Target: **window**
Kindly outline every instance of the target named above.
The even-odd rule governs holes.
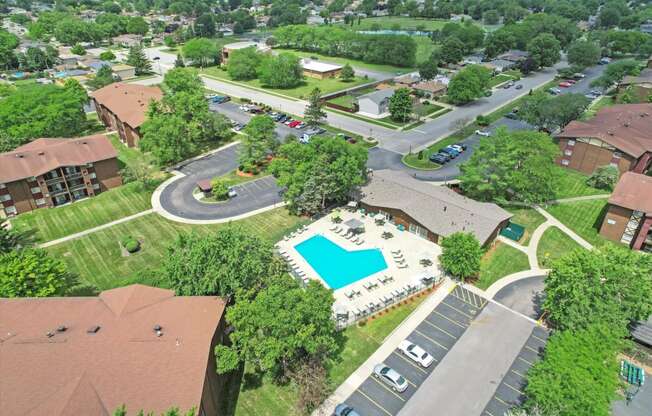
[[[91,173],[90,173],[89,177],[92,179],[95,179],[97,176],[95,172]]]
[[[570,139],[572,140],[568,140],[567,145],[570,146],[574,146],[576,142],[577,141]]]
[[[31,189],[31,193],[34,194],[36,194],[41,192],[41,188],[39,187],[32,187]]]
[[[44,205],[46,202],[47,201],[43,198],[38,198],[40,199],[36,199],[35,201],[37,205]]]
[[[567,156],[571,156],[573,154],[572,150],[568,149],[567,148],[564,152],[565,155]]]
[[[3,183],[0,183],[0,189],[5,189],[6,187],[7,186]]]
[[[568,166],[569,164],[569,160],[565,159],[563,159],[562,158],[561,163],[564,166]]]
[[[612,219],[607,219],[607,224],[611,225],[615,225],[616,223],[616,221]]]
[[[2,202],[6,201],[11,200],[11,195],[7,194],[2,194],[4,195],[0,195],[0,202]]]
[[[9,207],[5,207],[5,213],[8,215],[13,215],[17,214],[17,210],[16,210],[15,206],[11,206]]]
[[[93,185],[93,189],[100,189],[100,184],[96,184],[98,183],[94,184]]]

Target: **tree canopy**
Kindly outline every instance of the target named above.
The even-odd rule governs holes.
[[[469,65],[458,72],[449,82],[447,94],[452,102],[458,104],[464,104],[472,101],[484,95],[485,91],[488,87],[491,76],[491,72],[486,68],[479,65]]]
[[[592,66],[596,64],[600,58],[601,54],[600,47],[594,42],[583,40],[577,40],[570,45],[568,49],[568,62],[571,64],[582,68]]]
[[[304,113],[307,124],[313,127],[318,125],[328,116],[323,110],[323,102],[321,98],[321,92],[318,88],[314,88],[310,94],[308,98],[308,104]]]
[[[227,71],[230,77],[235,80],[248,80],[256,78],[258,73],[258,69],[263,57],[262,54],[257,51],[255,47],[249,47],[232,51],[227,62]]]
[[[259,167],[265,159],[269,151],[276,148],[276,139],[275,124],[271,117],[267,115],[257,115],[252,118],[243,130],[244,135],[241,139],[241,145],[238,154],[239,163],[242,167],[242,170],[250,172],[257,171]]]
[[[75,283],[74,276],[68,272],[62,260],[50,257],[44,250],[28,248],[19,250],[12,250],[0,256],[0,297],[36,297],[63,296]]]
[[[560,43],[551,33],[541,33],[530,41],[527,45],[527,50],[530,54],[530,56],[538,67],[548,67],[553,65],[560,60],[561,54],[560,56],[561,48]]]
[[[167,71],[164,77],[163,86],[166,90],[168,92],[172,94],[180,92],[195,92],[203,90],[203,84],[196,70],[189,68],[175,68]]]
[[[406,122],[410,120],[412,112],[412,99],[410,90],[406,88],[400,88],[395,90],[389,101],[389,110],[392,119],[401,122]]]
[[[519,113],[521,119],[541,129],[546,129],[549,131],[564,127],[573,120],[578,119],[584,112],[590,103],[590,100],[583,95],[570,93],[551,97],[550,95],[544,92],[536,92],[524,100]]]
[[[141,45],[133,45],[129,50],[127,58],[126,63],[134,67],[136,75],[141,75],[150,73],[152,70],[150,61],[147,58],[143,49]]]
[[[263,85],[274,88],[291,88],[300,84],[303,80],[303,69],[300,63],[299,57],[290,53],[281,53],[276,56],[268,56],[263,59],[258,70],[260,80]]]
[[[478,200],[499,202],[510,201],[517,201],[531,203],[543,202],[554,198],[555,159],[560,150],[546,134],[529,131],[508,132],[505,128],[500,127],[492,137],[481,138],[479,146],[474,152],[469,160],[459,167],[462,173],[459,179],[461,183],[461,188],[467,196]]]
[[[202,67],[202,68],[214,62],[219,62],[220,51],[218,49],[215,43],[209,39],[203,38],[195,38],[189,40],[183,45],[182,50],[183,57],[194,65]]]
[[[444,270],[454,276],[464,280],[470,277],[475,276],[480,272],[480,263],[483,252],[480,243],[472,233],[456,232],[444,238],[441,244],[442,248],[442,253],[439,259]]]

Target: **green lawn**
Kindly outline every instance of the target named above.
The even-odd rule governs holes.
[[[555,165],[556,177],[554,188],[556,191],[556,198],[559,199],[582,196],[605,194],[610,193],[607,191],[594,188],[586,184],[588,177],[589,176],[574,170]]]
[[[372,64],[349,58],[335,57],[320,54],[313,52],[298,51],[293,49],[275,48],[274,50],[278,52],[290,52],[303,58],[307,57],[341,65],[349,64],[354,67],[373,71],[384,72],[394,74],[402,74],[414,71],[417,68],[400,67],[391,65],[379,64]]]
[[[415,55],[415,59],[417,64],[428,60],[433,52],[438,47],[432,41],[429,37],[419,36],[412,36],[417,46]]]
[[[138,147],[128,147],[120,141],[117,133],[112,133],[107,136],[118,153],[118,160],[121,169],[125,167],[134,165],[138,163],[144,163],[149,165],[153,164],[151,158],[148,154],[144,154]]]
[[[356,100],[355,97],[354,97],[350,95],[346,94],[341,96],[328,100],[328,102],[347,108],[352,109],[354,108],[354,104]]]
[[[519,243],[523,245],[527,246],[533,233],[539,225],[545,222],[545,218],[535,210],[530,208],[510,207],[503,207],[514,215],[511,220],[514,223],[521,225],[525,227],[525,232]]]
[[[230,187],[231,186],[237,185],[248,182],[265,177],[270,175],[270,173],[263,171],[251,176],[240,175],[234,170],[220,177],[228,181]]]
[[[384,339],[427,297],[422,296],[404,305],[397,307],[362,326],[352,326],[342,332],[342,350],[329,369],[329,384],[333,390],[338,386],[354,371],[381,345]],[[297,415],[293,408],[293,404],[296,399],[296,390],[293,385],[278,386],[266,379],[256,380],[260,385],[249,386],[245,382],[241,387],[238,398],[235,412],[236,416],[254,415],[259,416],[270,416]],[[243,378],[248,379],[248,374]]]
[[[35,231],[35,237],[38,242],[44,242],[56,239],[110,222],[151,208],[151,198],[152,190],[147,191],[134,182],[101,193],[97,196],[56,208],[41,209],[22,214],[11,220],[12,224],[19,230],[31,229]]]
[[[479,278],[474,284],[481,289],[486,289],[499,279],[513,273],[529,269],[529,263],[526,254],[508,245],[497,241],[494,247],[490,248],[487,253],[483,256],[481,263],[481,269]]]
[[[296,98],[303,99],[307,98],[311,91],[315,88],[320,88],[322,95],[339,91],[369,82],[370,81],[360,77],[348,82],[345,82],[337,78],[318,79],[309,77],[305,77],[302,83],[298,87],[284,89],[280,88],[273,88],[265,86],[257,79],[246,81],[236,81],[232,80],[226,71],[218,67],[210,67],[202,70],[201,72],[208,75],[231,82],[235,82],[281,95],[285,95]]]
[[[602,237],[598,234],[603,218],[605,208],[607,204],[607,198],[593,200],[564,203],[550,206],[546,208],[547,211],[565,225],[571,229],[590,243],[598,246],[604,244],[607,240]]]
[[[63,259],[68,265],[70,271],[77,273],[82,281],[96,285],[99,289],[106,289],[137,282],[151,283],[147,278],[152,275],[149,271],[156,270],[165,254],[166,249],[179,233],[185,231],[194,231],[201,234],[205,234],[226,226],[226,224],[206,225],[190,225],[173,222],[165,219],[157,214],[153,213],[125,223],[114,226],[68,242],[47,248],[55,257]],[[286,210],[281,208],[257,215],[237,222],[249,231],[274,242],[278,241],[288,230],[293,230],[305,221],[298,217],[289,215]],[[119,240],[128,234],[142,242],[142,251],[123,258],[119,245]]]
[[[561,257],[567,253],[577,248],[581,248],[581,246],[556,227],[551,227],[544,232],[537,248],[537,257],[540,267],[549,268],[550,266],[550,262]]]
[[[417,169],[426,170],[435,170],[441,168],[441,165],[430,161],[429,156],[433,153],[433,149],[429,148],[422,151],[421,158],[419,158],[419,153],[411,153],[407,154],[402,157],[402,162],[406,165],[413,168]]]
[[[416,106],[415,114],[416,113],[417,113],[422,117],[426,117],[434,113],[443,109],[444,107],[434,104],[430,103],[428,104],[424,104]]]
[[[611,106],[615,104],[614,97],[612,96],[603,96],[597,100],[593,105],[588,108],[580,118],[580,120],[586,120],[590,119],[601,109],[605,107]]]
[[[397,129],[398,125],[393,122],[385,122],[380,119],[375,119],[359,115],[359,114],[342,111],[332,108],[325,108],[326,111],[334,112],[339,114],[370,123],[374,124],[391,129]]]
[[[492,88],[498,85],[507,81],[512,80],[515,78],[507,74],[501,73],[491,78],[489,82],[489,87]]]

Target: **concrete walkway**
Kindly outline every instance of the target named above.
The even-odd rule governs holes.
[[[595,195],[583,196],[552,200],[547,202],[548,205],[574,202],[591,200],[600,199],[605,199],[611,196],[611,194],[597,194]]]
[[[593,245],[589,243],[577,234],[554,217],[542,208],[538,206],[534,206],[536,210],[547,219],[547,223],[556,227],[565,233],[570,237],[576,242],[588,250],[593,250]]]

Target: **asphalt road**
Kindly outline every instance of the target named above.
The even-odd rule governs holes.
[[[533,319],[538,320],[542,313],[541,309],[544,295],[544,282],[545,276],[541,276],[535,276],[516,281],[504,287],[497,292],[493,299],[509,308]]]
[[[248,123],[253,116],[252,114],[243,111],[239,109],[239,105],[230,101],[220,104],[210,103],[209,108],[211,111],[218,112],[235,121],[244,125]],[[279,139],[283,139],[290,134],[299,137],[305,129],[293,129],[281,123],[276,123],[276,132]]]

